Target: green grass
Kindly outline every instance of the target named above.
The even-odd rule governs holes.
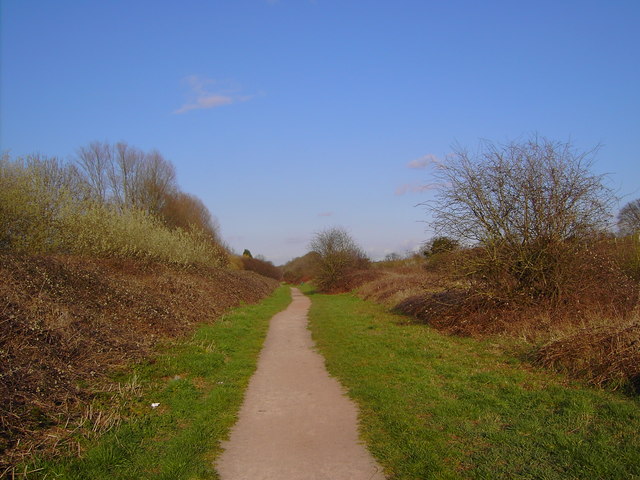
[[[313,335],[331,373],[339,378],[359,405],[362,435],[374,455],[384,467],[389,479],[449,479],[464,478],[499,479],[640,479],[640,402],[622,395],[586,387],[558,375],[534,369],[508,354],[500,347],[487,341],[445,336],[425,326],[406,324],[406,318],[388,313],[384,308],[348,295],[331,296],[312,294],[310,318]]]
[[[214,323],[202,326],[191,338],[164,347],[154,360],[137,367],[120,381],[140,384],[143,392],[132,407],[135,412],[128,421],[98,438],[88,442],[82,457],[69,457],[52,461],[38,460],[27,467],[27,471],[38,469],[36,478],[83,479],[206,479],[217,478],[212,462],[220,450],[219,442],[225,438],[235,421],[248,382],[255,369],[258,355],[268,328],[269,319],[287,306],[291,299],[289,287],[281,287],[269,298],[257,305],[244,306],[233,311]],[[159,402],[160,406],[153,410],[149,405],[153,402]]]

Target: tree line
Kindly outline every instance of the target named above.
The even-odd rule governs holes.
[[[200,198],[180,190],[176,180],[175,167],[156,150],[145,151],[125,143],[93,142],[78,149],[73,158],[68,161],[42,155],[32,155],[16,158],[4,154],[0,160],[0,248],[11,251],[32,253],[53,252],[83,253],[112,256],[136,256],[181,263],[205,263],[219,266],[227,263],[227,254],[219,236],[218,224]]]
[[[435,198],[423,204],[431,218],[429,224],[435,235],[425,246],[424,252],[427,256],[464,248],[469,254],[457,260],[457,272],[466,279],[474,281],[478,293],[503,301],[513,298],[534,302],[541,298],[558,300],[579,283],[595,283],[598,270],[593,268],[594,261],[609,265],[601,253],[595,254],[595,245],[612,236],[612,209],[617,199],[605,181],[605,176],[593,173],[593,165],[598,148],[580,152],[569,142],[560,142],[534,135],[524,140],[500,144],[484,141],[475,153],[460,146],[435,166],[434,174],[439,188]],[[309,247],[314,255],[315,275],[320,287],[329,291],[343,288],[349,275],[367,265],[366,257],[361,249],[343,228],[331,228],[316,234]],[[640,233],[640,199],[628,203],[620,210],[617,220],[619,239]],[[638,246],[629,245],[624,251],[626,273],[638,277],[639,251]],[[302,263],[299,259],[288,267],[291,272]]]

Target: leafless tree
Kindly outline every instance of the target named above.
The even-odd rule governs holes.
[[[317,253],[317,269],[316,280],[321,290],[334,290],[346,287],[344,283],[348,274],[357,269],[366,267],[369,261],[365,254],[345,229],[341,227],[334,227],[316,233],[310,245],[311,250]]]
[[[111,168],[111,186],[115,203],[122,206],[143,208],[143,205],[138,205],[138,201],[141,196],[139,192],[141,188],[144,165],[144,152],[123,142],[118,142],[113,149],[113,168]]]
[[[111,146],[105,143],[95,141],[84,147],[79,148],[76,157],[76,163],[90,191],[92,197],[96,202],[106,203],[110,195],[109,182],[109,178],[113,165],[113,152]]]
[[[462,148],[456,148],[454,153],[436,167],[435,174],[442,186],[435,201],[427,204],[433,215],[432,227],[440,234],[483,246],[487,257],[479,269],[484,277],[508,277],[514,289],[545,294],[551,292],[558,293],[558,245],[574,245],[607,228],[614,195],[603,183],[604,177],[590,172],[597,148],[584,152],[577,151],[570,142],[560,142],[534,136],[525,141],[498,145],[488,141],[483,142],[477,153],[473,154]]]
[[[174,192],[178,191],[174,166],[156,150],[146,153],[123,142],[113,146],[107,143],[93,142],[79,149],[76,158],[76,164],[94,200],[101,203],[109,204],[122,208],[139,208],[158,215],[163,207],[165,199]]]
[[[640,198],[627,203],[620,211],[617,218],[617,223],[620,234],[625,235],[631,235],[637,232],[640,232]]]
[[[158,151],[154,150],[146,154],[144,158],[144,166],[142,174],[139,203],[146,209],[155,214],[159,214],[161,211],[168,194],[177,189],[175,169],[173,165],[161,155]]]

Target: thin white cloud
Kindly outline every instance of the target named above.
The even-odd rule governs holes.
[[[439,184],[434,183],[430,184],[425,184],[410,183],[399,186],[394,193],[399,196],[404,195],[408,193],[421,193],[426,191],[433,190],[439,187]]]
[[[230,104],[234,101],[232,97],[214,94],[214,95],[202,97],[197,98],[194,103],[188,103],[184,105],[180,108],[174,111],[175,114],[180,114],[185,113],[192,110],[201,109],[208,109]]]
[[[420,158],[412,161],[407,164],[407,167],[411,169],[424,169],[433,164],[439,163],[439,160],[436,155],[428,154]]]
[[[247,101],[253,97],[249,95],[238,95],[231,91],[221,91],[215,92],[211,90],[211,86],[217,84],[214,80],[196,75],[191,75],[184,78],[183,82],[187,84],[190,90],[190,100],[172,113],[177,114],[183,114],[192,110],[203,109],[210,109],[232,104],[238,102]]]

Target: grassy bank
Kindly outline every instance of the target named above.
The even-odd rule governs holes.
[[[573,383],[561,376],[532,369],[489,341],[445,336],[426,326],[406,324],[405,317],[389,314],[383,307],[346,295],[330,296],[313,294],[310,316],[314,339],[326,359],[329,371],[340,379],[360,406],[363,435],[372,452],[384,467],[389,479],[517,478],[522,479],[631,479],[640,477],[640,406],[637,400]]]
[[[255,369],[257,358],[267,331],[269,319],[291,301],[288,287],[281,287],[271,296],[259,304],[238,308],[214,323],[200,327],[193,336],[185,340],[166,344],[151,361],[139,365],[118,379],[121,387],[113,394],[106,394],[96,401],[96,409],[104,409],[106,416],[113,411],[115,404],[121,405],[119,414],[128,417],[122,424],[95,438],[78,438],[81,455],[67,457],[53,461],[37,460],[17,471],[32,471],[28,478],[93,479],[185,479],[216,478],[212,462],[219,450],[219,443],[227,434],[234,422],[250,377]],[[160,403],[155,409],[151,403]]]

